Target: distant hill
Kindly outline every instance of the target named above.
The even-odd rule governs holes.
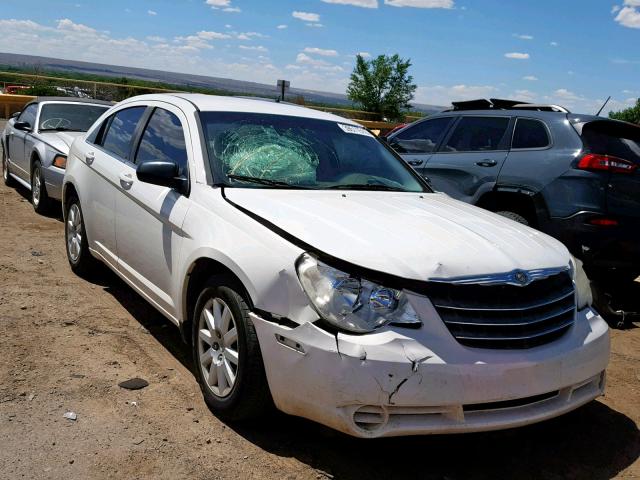
[[[67,72],[74,72],[115,77],[128,77],[141,80],[156,81],[185,86],[212,88],[227,91],[269,97],[277,96],[276,86],[238,80],[223,78],[129,67],[60,59],[36,56],[5,53],[0,53],[0,65],[7,65],[15,67],[30,67],[37,66],[45,70]],[[291,96],[302,95],[308,102],[342,105],[351,108],[352,104],[345,94],[341,94],[296,88],[292,88],[288,91]],[[445,107],[413,103],[414,109],[427,114],[441,111]]]

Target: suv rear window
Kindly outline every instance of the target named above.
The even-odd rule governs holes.
[[[640,165],[640,127],[605,120],[590,122],[583,125],[581,134],[583,142],[587,151],[591,153],[613,156],[634,162]]]
[[[510,121],[510,117],[475,117],[465,116],[460,119],[453,132],[442,151],[449,152],[493,151],[499,148]]]
[[[523,149],[544,148],[549,146],[550,142],[547,129],[543,123],[539,120],[519,118],[517,120],[512,143],[512,149]]]

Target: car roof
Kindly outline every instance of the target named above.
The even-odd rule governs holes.
[[[121,104],[137,101],[170,101],[177,98],[187,101],[201,111],[236,112],[257,113],[272,114],[324,120],[359,126],[359,124],[349,119],[317,110],[282,102],[277,102],[256,98],[223,96],[186,93],[165,93],[161,94],[155,94],[141,95],[124,100]]]
[[[69,103],[82,103],[96,105],[112,106],[115,104],[112,102],[100,100],[83,98],[75,97],[39,96],[34,100],[30,103],[60,102]]]

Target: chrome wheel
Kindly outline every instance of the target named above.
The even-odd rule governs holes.
[[[239,359],[238,350],[239,346],[236,321],[232,312],[228,305],[221,298],[212,298],[206,302],[200,315],[198,327],[198,356],[204,380],[212,393],[218,397],[226,397],[232,392],[238,372]]]
[[[40,202],[41,194],[41,188],[40,169],[36,168],[33,172],[32,177],[32,199],[34,206],[38,206]]]
[[[73,263],[77,262],[80,256],[82,241],[81,213],[77,204],[73,203],[69,209],[65,227],[67,236],[67,248],[69,257]]]

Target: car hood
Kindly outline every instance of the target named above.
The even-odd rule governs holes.
[[[67,154],[73,142],[76,138],[85,134],[87,132],[41,132],[40,136],[42,140],[57,150],[65,154]]]
[[[320,251],[356,265],[409,279],[420,280],[509,272],[515,269],[527,270],[568,266],[571,255],[560,242],[542,233],[487,211],[450,198],[443,194],[348,191],[324,191],[228,188],[224,191],[228,200],[275,225],[284,231]]]

